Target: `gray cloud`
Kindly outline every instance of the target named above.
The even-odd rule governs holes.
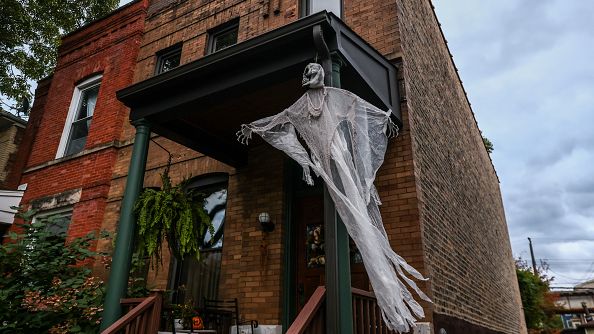
[[[527,258],[527,237],[534,237],[537,258],[550,259],[551,274],[557,285],[572,285],[594,275],[594,144],[594,64],[591,57],[594,52],[594,21],[590,20],[594,9],[594,2],[557,0],[535,1],[502,0],[498,1],[450,0],[434,0],[434,4],[481,129],[494,144],[495,150],[492,155],[500,180],[514,254]]]

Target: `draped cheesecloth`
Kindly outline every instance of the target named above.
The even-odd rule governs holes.
[[[284,152],[303,167],[303,180],[312,186],[311,169],[324,180],[338,213],[359,250],[386,323],[391,329],[407,333],[417,318],[424,317],[423,309],[408,290],[407,284],[424,300],[430,300],[407,275],[424,281],[422,275],[391,249],[379,210],[380,199],[373,183],[378,169],[383,162],[389,136],[396,134],[397,127],[390,119],[391,111],[382,111],[349,91],[323,86],[323,69],[317,64],[309,64],[304,75],[304,86],[308,85],[310,89],[290,107],[276,115],[255,121],[242,127],[237,138],[246,145],[252,134],[256,133],[272,146]],[[298,138],[298,133],[308,149],[307,151]]]

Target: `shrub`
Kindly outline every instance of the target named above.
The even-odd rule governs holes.
[[[92,275],[91,269],[83,264],[101,254],[88,249],[98,238],[93,234],[67,241],[65,233],[52,231],[52,218],[45,221],[38,221],[31,223],[18,224],[20,233],[9,232],[9,239],[0,248],[0,333],[98,333],[104,293],[104,283]],[[25,220],[31,217],[31,212],[24,215]]]

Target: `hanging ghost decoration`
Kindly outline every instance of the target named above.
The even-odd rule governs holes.
[[[412,288],[423,300],[431,301],[408,275],[423,281],[422,275],[392,250],[379,212],[380,198],[373,183],[378,169],[382,165],[389,137],[396,135],[399,128],[390,120],[391,111],[382,111],[349,91],[324,86],[324,71],[320,65],[313,63],[306,66],[302,83],[304,87],[309,87],[305,94],[281,113],[243,125],[238,133],[238,140],[246,145],[254,132],[259,135],[269,144],[284,152],[303,167],[303,181],[313,186],[312,171],[323,179],[339,215],[360,252],[384,319],[389,328],[406,333],[415,323],[416,319],[424,317],[423,309],[407,288]],[[302,138],[308,150],[300,142],[298,135]]]

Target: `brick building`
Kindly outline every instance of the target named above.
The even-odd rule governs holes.
[[[112,175],[118,152],[119,137],[127,117],[127,109],[116,99],[115,92],[131,83],[140,40],[143,32],[145,5],[141,1],[119,9],[111,15],[63,37],[58,53],[58,61],[53,75],[39,82],[26,131],[16,162],[21,168],[21,176],[17,171],[9,178],[12,185],[26,184],[27,189],[22,200],[27,207],[40,210],[40,214],[59,213],[66,217],[72,217],[68,230],[71,236],[79,236],[98,230],[101,226]]]
[[[19,182],[29,184],[23,202],[46,211],[73,215],[67,231],[74,236],[102,228],[122,232],[131,220],[129,203],[142,187],[158,187],[168,156],[172,157],[171,176],[174,183],[192,177],[192,185],[218,201],[212,212],[218,232],[211,236],[216,247],[205,250],[206,261],[178,263],[165,254],[163,270],[149,273],[150,286],[164,290],[186,285],[185,299],[197,300],[204,297],[238,298],[242,317],[288,328],[317,286],[324,284],[324,266],[309,266],[310,254],[304,249],[311,229],[329,223],[322,188],[303,186],[298,172],[282,153],[262,143],[240,148],[233,136],[241,124],[281,111],[303,93],[299,83],[304,66],[316,58],[340,79],[339,83],[382,109],[391,108],[402,129],[398,137],[390,142],[386,158],[376,180],[384,224],[394,250],[431,280],[419,284],[435,303],[424,303],[427,325],[436,333],[524,333],[525,328],[498,180],[429,0],[360,2],[349,0],[328,2],[288,0],[231,0],[211,1],[157,0],[134,2],[64,38],[54,76],[40,84],[27,134],[28,148],[21,152],[26,168]],[[363,267],[354,255],[350,262],[352,286],[368,291],[370,287]],[[276,225],[272,232],[263,232],[257,218],[265,211]],[[92,115],[91,127],[75,136],[81,121]],[[112,251],[112,243],[104,241],[97,248]],[[324,12],[315,14],[320,9],[330,9],[343,19]],[[98,265],[97,274],[107,276]],[[85,118],[77,116],[86,108]]]
[[[4,111],[0,111],[0,189],[12,189],[8,183],[9,177],[12,170],[18,168],[15,164],[18,149],[23,139],[27,122],[21,118]]]

